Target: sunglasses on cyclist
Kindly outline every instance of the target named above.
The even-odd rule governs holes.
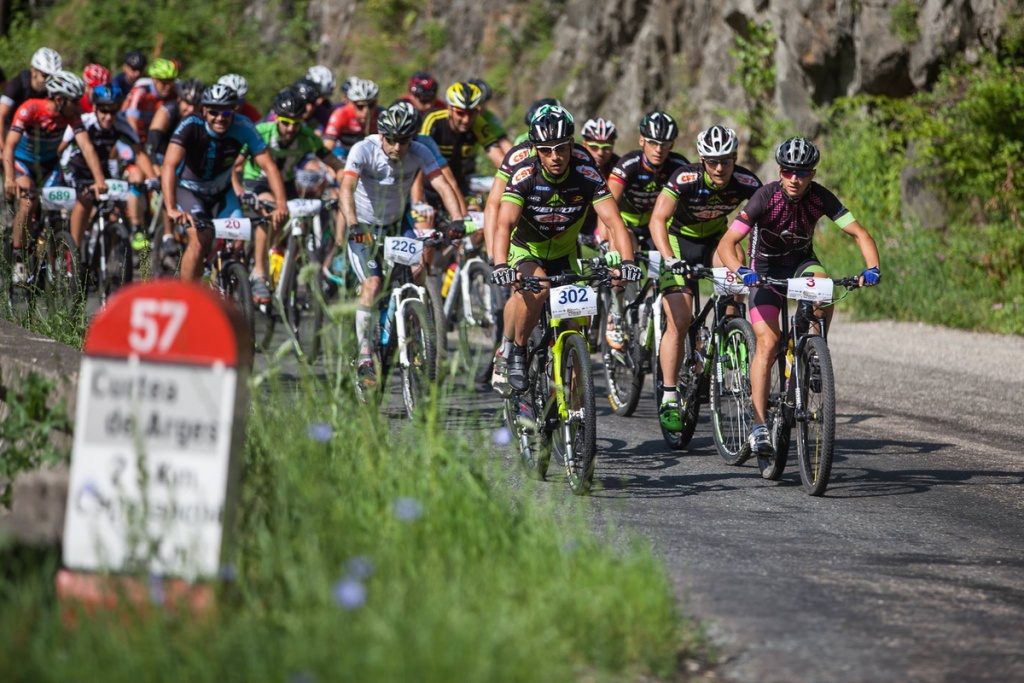
[[[391,145],[398,145],[407,144],[411,143],[413,136],[384,136],[384,139]]]
[[[300,120],[281,116],[277,116],[277,121],[287,126],[295,126],[303,122]]]
[[[703,159],[704,163],[708,166],[713,168],[724,167],[728,167],[734,164],[735,160],[731,158],[727,158],[723,159]]]
[[[566,141],[555,145],[534,145],[535,148],[539,153],[547,155],[552,154],[557,154],[567,150],[572,146],[572,141]]]
[[[97,107],[95,112],[107,115],[114,115],[118,114],[120,110],[116,107],[112,108],[103,108]]]
[[[670,140],[657,140],[645,137],[644,140],[646,143],[656,147],[663,148],[667,148],[673,145],[674,141]]]
[[[792,169],[783,168],[781,171],[781,176],[788,179],[795,178],[802,180],[809,178],[814,172],[814,170]]]
[[[372,102],[356,102],[352,105],[358,110],[364,110],[372,106]]]
[[[223,118],[229,118],[233,116],[235,112],[231,109],[209,109],[209,107],[206,111],[207,115],[211,117],[216,119]]]
[[[586,146],[593,149],[598,150],[609,150],[613,148],[614,144],[612,143],[601,143],[597,142],[585,141]]]

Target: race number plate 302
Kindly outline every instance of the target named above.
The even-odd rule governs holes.
[[[723,267],[712,268],[714,288],[715,293],[719,295],[745,294],[749,294],[749,288],[742,283],[742,280],[727,268]]]
[[[834,284],[831,279],[814,277],[804,277],[788,279],[787,298],[797,300],[808,300],[818,302],[832,302]]]
[[[415,265],[421,262],[422,254],[422,243],[417,240],[401,237],[386,237],[384,247],[384,258],[389,261],[405,265]]]
[[[216,239],[241,240],[247,241],[251,240],[251,221],[247,218],[228,218],[224,219],[213,219]]]
[[[577,285],[567,285],[561,287],[553,288],[550,293],[550,300],[551,317],[561,319],[577,317],[589,317],[597,314],[598,304],[596,291],[592,287]]]

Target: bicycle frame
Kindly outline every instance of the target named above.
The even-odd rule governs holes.
[[[445,299],[443,308],[446,319],[450,319],[457,297],[461,297],[462,308],[464,317],[467,323],[472,326],[482,326],[485,321],[477,321],[472,314],[472,302],[469,277],[468,279],[469,266],[474,263],[486,264],[478,255],[464,261],[456,260],[456,271],[453,282]],[[454,286],[457,282],[458,287]]]

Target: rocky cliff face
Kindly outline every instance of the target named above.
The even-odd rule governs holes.
[[[746,36],[750,25],[771,24],[774,47],[775,84],[771,96],[776,114],[811,135],[819,129],[815,106],[827,104],[838,96],[868,93],[901,96],[929,86],[942,66],[956,53],[977,54],[996,45],[1008,14],[1021,8],[1022,0],[614,0],[512,0],[499,4],[452,0],[448,3],[426,2],[419,19],[428,16],[446,26],[448,42],[431,68],[443,83],[484,73],[499,60],[515,59],[512,83],[496,107],[500,110],[557,92],[578,116],[607,116],[624,123],[637,121],[644,111],[659,105],[682,117],[684,128],[695,129],[751,107],[748,95],[731,77],[739,65],[734,53],[737,36]],[[355,0],[313,0],[308,13],[325,37],[322,59],[344,69],[344,44]],[[540,60],[534,59],[544,47],[525,30],[537,31],[537,13],[549,15],[554,24],[550,52]],[[519,55],[510,46],[526,46]],[[534,68],[525,67],[532,60],[541,62]]]

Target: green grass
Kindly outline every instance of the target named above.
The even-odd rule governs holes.
[[[702,646],[699,632],[681,621],[665,568],[647,546],[637,541],[620,542],[621,532],[594,532],[585,501],[571,500],[560,486],[513,483],[486,432],[474,437],[447,431],[436,413],[420,424],[397,427],[384,416],[355,402],[350,394],[307,378],[296,387],[270,389],[263,383],[250,413],[237,544],[232,555],[234,579],[221,585],[216,613],[206,620],[188,621],[164,613],[145,620],[95,619],[74,630],[62,629],[50,586],[52,571],[34,565],[12,576],[11,563],[0,553],[7,577],[0,585],[0,664],[5,681],[337,681],[494,681],[633,680],[640,675],[671,676],[679,658]],[[365,603],[346,607],[337,601],[343,586],[355,596],[365,590]]]

